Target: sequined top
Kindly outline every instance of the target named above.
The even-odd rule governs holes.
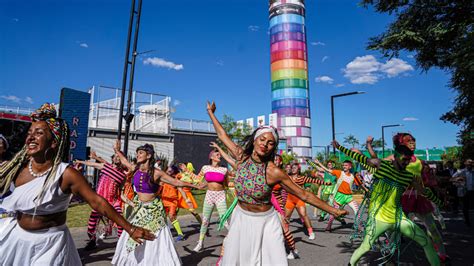
[[[250,158],[238,165],[236,172],[235,185],[235,190],[239,201],[251,204],[259,205],[266,204],[270,204],[272,188],[267,184],[266,179],[266,163],[258,163]]]
[[[136,192],[153,194],[157,192],[159,185],[152,183],[151,177],[150,176],[147,172],[143,172],[139,170],[137,170],[133,178],[133,184],[135,188]]]

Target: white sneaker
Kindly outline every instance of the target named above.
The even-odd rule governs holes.
[[[309,240],[314,240],[315,238],[315,233],[314,232],[310,234],[309,235]]]
[[[203,248],[203,241],[198,241],[198,243],[194,249],[192,250],[195,252],[200,252]]]
[[[287,259],[291,259],[289,260],[300,258],[299,254],[298,256],[298,251],[296,249],[293,251],[289,251],[291,252],[287,255]]]
[[[108,236],[106,235],[108,234],[104,233],[100,235],[99,238],[99,239],[103,239],[102,240],[106,238]]]

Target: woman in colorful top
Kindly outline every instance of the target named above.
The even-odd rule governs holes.
[[[203,243],[210,221],[210,219],[215,205],[221,218],[227,211],[226,194],[225,187],[227,184],[227,168],[220,166],[221,160],[221,153],[214,149],[209,154],[209,165],[203,166],[198,176],[203,177],[207,184],[207,189],[205,198],[203,204],[202,224],[200,230],[199,240],[198,243],[194,249],[195,252],[200,252],[203,248]]]
[[[162,202],[160,198],[156,196],[159,186],[159,181],[178,187],[186,186],[196,188],[201,188],[191,184],[185,183],[174,178],[168,175],[164,172],[154,167],[155,161],[155,153],[152,145],[146,144],[137,148],[136,153],[137,164],[134,169],[133,181],[133,185],[137,194],[134,200],[134,211],[129,219],[133,225],[143,227],[149,230],[155,235],[156,239],[152,241],[145,241],[141,246],[131,240],[128,233],[124,232],[119,239],[114,256],[112,260],[112,264],[121,265],[181,265],[180,259],[173,244],[172,235],[166,223],[166,216]],[[121,144],[118,139],[114,147],[115,153],[120,159],[125,168],[131,169],[134,167],[120,151]]]
[[[410,217],[419,219],[424,224],[429,236],[430,236],[441,260],[441,261],[445,261],[447,257],[445,248],[443,242],[442,236],[437,227],[434,217],[434,213],[436,206],[429,200],[418,193],[416,189],[410,186],[403,194],[401,199],[403,210]],[[421,180],[424,186],[431,188],[437,187],[437,181],[432,175],[430,171],[429,165],[419,159],[413,155],[410,162],[407,167],[406,170]],[[398,133],[393,138],[393,145],[395,146],[404,145],[414,152],[416,148],[416,140],[410,133]],[[369,136],[367,139],[367,148],[372,158],[377,158],[377,154],[373,151],[372,144],[373,138]],[[393,154],[384,160],[393,161],[394,159]]]
[[[389,253],[393,254],[399,247],[401,235],[412,239],[420,245],[424,249],[427,259],[431,265],[440,265],[440,261],[430,240],[424,232],[414,223],[410,220],[406,218],[402,210],[401,201],[401,196],[408,186],[413,185],[427,197],[431,199],[436,200],[433,194],[430,190],[422,188],[418,180],[410,173],[405,169],[411,160],[413,153],[410,149],[402,145],[395,147],[394,161],[387,161],[368,157],[340,146],[338,142],[334,140],[332,145],[353,159],[363,164],[375,168],[374,179],[371,189],[370,198],[370,203],[368,211],[368,219],[366,223],[364,239],[360,247],[356,249],[351,258],[350,264],[355,265],[366,252],[369,251],[374,243],[380,235],[387,231],[393,231],[391,238],[393,242]]]
[[[311,222],[307,214],[306,206],[305,202],[295,195],[291,193],[289,193],[287,201],[285,206],[286,212],[286,220],[290,219],[295,208],[295,207],[307,230],[310,241],[315,239],[315,234],[313,230]],[[332,183],[325,183],[322,180],[304,176],[301,175],[301,169],[299,163],[293,163],[292,166],[292,172],[290,176],[293,181],[299,186],[302,187],[308,183],[321,185],[326,184],[324,185],[329,185]]]
[[[185,187],[180,190],[178,197],[178,208],[187,209],[195,218],[199,224],[202,224],[202,220],[200,216],[196,211],[198,207],[197,203],[192,193],[190,188]],[[183,162],[177,165],[181,171],[177,174],[177,178],[182,181],[187,183],[191,183],[197,185],[201,183],[202,179],[198,177],[198,176],[194,174],[194,168],[191,162],[186,165]]]
[[[229,231],[224,243],[226,251],[222,259],[222,265],[287,265],[287,261],[280,221],[271,203],[272,186],[281,183],[285,189],[294,194],[299,195],[301,199],[317,207],[337,215],[341,215],[348,212],[333,208],[323,202],[314,195],[304,190],[293,182],[286,173],[276,166],[273,162],[278,142],[278,134],[273,127],[259,127],[251,135],[246,138],[246,144],[243,148],[231,140],[214,114],[216,108],[214,103],[207,103],[207,110],[219,138],[226,147],[230,154],[237,162],[237,168],[235,182],[235,189],[238,199],[238,203],[233,211]]]
[[[135,242],[142,243],[143,239],[153,240],[154,236],[147,230],[130,224],[103,198],[94,192],[83,176],[76,170],[68,165],[70,141],[69,128],[65,121],[57,117],[54,105],[45,104],[32,115],[32,122],[26,138],[24,147],[8,162],[0,166],[0,196],[6,192],[11,191],[10,195],[0,201],[0,209],[5,209],[7,213],[0,213],[0,265],[82,265],[80,258],[71,235],[66,225],[68,207],[73,194],[80,196],[93,208],[119,225],[132,236]]]

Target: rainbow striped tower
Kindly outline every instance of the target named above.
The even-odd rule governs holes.
[[[305,9],[304,0],[270,0],[269,14],[270,24],[271,51],[272,113],[278,113],[278,127],[282,136],[287,139],[287,145],[293,149],[291,150],[301,157],[311,157],[311,134],[309,89],[307,65],[307,51],[305,25]]]

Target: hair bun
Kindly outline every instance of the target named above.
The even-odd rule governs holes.
[[[31,117],[33,121],[39,121],[51,119],[53,118],[53,119],[57,118],[57,113],[56,109],[54,105],[49,103],[45,103],[38,109],[31,114]]]

